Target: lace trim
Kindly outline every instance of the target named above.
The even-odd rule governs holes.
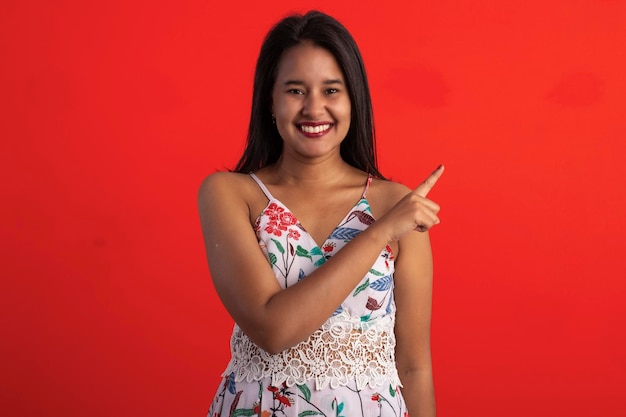
[[[272,385],[278,386],[284,383],[289,386],[315,380],[315,390],[321,390],[328,386],[334,388],[347,385],[351,380],[355,380],[359,390],[368,384],[373,388],[389,383],[395,386],[401,386],[395,363],[395,345],[394,326],[395,318],[391,315],[384,316],[368,322],[361,322],[358,317],[354,318],[343,312],[329,320],[303,342],[276,355],[272,355],[261,349],[248,338],[236,324],[231,340],[232,358],[222,376],[233,374],[236,382],[244,381],[251,382],[271,377]]]

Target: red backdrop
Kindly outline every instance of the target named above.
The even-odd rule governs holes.
[[[0,5],[1,143],[2,196],[0,402],[2,416],[204,416],[226,362],[231,322],[215,295],[207,269],[196,207],[196,192],[201,179],[217,169],[232,167],[243,147],[249,113],[253,67],[262,38],[272,23],[292,9],[291,2],[140,1],[8,0]],[[626,369],[625,307],[626,111],[626,2],[616,0],[379,2],[318,0],[297,2],[299,12],[315,7],[335,15],[351,30],[363,51],[373,93],[381,168],[386,175],[414,187],[440,162],[446,163],[446,173],[430,196],[442,205],[442,224],[432,232],[436,265],[433,326],[434,371],[440,417],[626,416],[624,373]]]

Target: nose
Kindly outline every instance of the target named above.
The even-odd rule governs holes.
[[[306,96],[303,107],[302,111],[303,115],[313,119],[317,118],[325,113],[325,100],[323,95],[317,92],[311,92]]]

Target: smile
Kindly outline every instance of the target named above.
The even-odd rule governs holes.
[[[305,133],[313,134],[317,134],[322,133],[330,129],[331,125],[332,124],[323,124],[321,125],[312,126],[308,125],[300,125],[298,126],[301,131]]]

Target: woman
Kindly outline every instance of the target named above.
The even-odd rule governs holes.
[[[336,19],[314,10],[306,14],[288,16],[272,28],[264,40],[257,63],[247,147],[233,172],[218,172],[208,176],[200,187],[198,204],[210,271],[217,294],[236,323],[231,340],[232,357],[209,411],[209,416],[402,416],[423,417],[436,415],[430,351],[432,260],[427,230],[439,222],[437,204],[425,197],[444,170],[441,165],[415,190],[385,179],[376,167],[371,100],[362,58],[353,38]]]

